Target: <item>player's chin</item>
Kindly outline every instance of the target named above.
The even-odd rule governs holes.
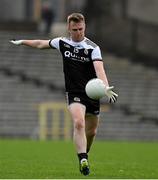
[[[82,36],[78,37],[75,39],[79,42],[83,40],[84,38],[85,37],[80,37]]]

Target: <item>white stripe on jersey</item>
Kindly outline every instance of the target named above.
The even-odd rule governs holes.
[[[85,37],[83,41],[79,42],[75,42],[70,39],[71,38],[61,37],[57,37],[59,38],[55,38],[51,40],[50,41],[50,46],[55,48],[59,50],[60,49],[59,45],[59,41],[61,40],[71,45],[76,48],[81,49],[90,49],[94,50],[92,52],[92,60],[97,59],[102,59],[101,51],[99,47],[100,46],[98,46],[93,42],[87,38]]]

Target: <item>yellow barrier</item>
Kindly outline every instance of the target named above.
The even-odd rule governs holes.
[[[39,115],[39,137],[42,141],[43,140],[47,139],[47,136],[50,135],[52,139],[60,139],[62,136],[64,140],[68,140],[71,139],[71,129],[72,131],[71,124],[71,119],[69,114],[67,108],[66,104],[62,102],[53,102],[55,103],[49,102],[51,103],[42,103],[38,105]],[[51,128],[47,127],[48,125],[48,121],[47,114],[48,116],[48,111],[51,111],[52,115],[52,119]],[[61,113],[63,113],[63,116],[61,120],[61,117]],[[63,120],[62,122],[60,121]]]
[[[38,105],[39,119],[39,136],[40,140],[44,140],[48,138],[48,136],[55,140],[60,139],[68,140],[71,139],[72,129],[72,122],[69,114],[67,108],[66,104],[62,102],[53,102],[55,103],[49,102],[45,102],[47,103],[42,103]],[[101,112],[105,112],[109,111],[110,107],[107,105],[101,105]],[[48,126],[48,112],[51,111],[52,115],[51,124],[49,128]],[[63,117],[61,119],[61,112],[63,113]],[[63,120],[62,122],[60,121]]]

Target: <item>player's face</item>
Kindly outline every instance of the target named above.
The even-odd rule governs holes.
[[[76,22],[71,21],[68,26],[68,29],[71,37],[73,41],[78,42],[82,41],[84,39],[85,33],[85,23],[83,22],[76,23]]]

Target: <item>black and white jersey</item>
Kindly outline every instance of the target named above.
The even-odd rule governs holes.
[[[83,41],[79,42],[75,42],[70,39],[71,38],[62,37],[58,37],[49,41],[50,47],[58,49],[61,53],[63,58],[63,69],[65,77],[65,87],[67,92],[85,92],[85,86],[88,81],[93,78],[96,78],[96,75],[95,70],[93,65],[93,61],[102,61],[102,58],[100,48],[93,42],[87,38],[85,37]]]

